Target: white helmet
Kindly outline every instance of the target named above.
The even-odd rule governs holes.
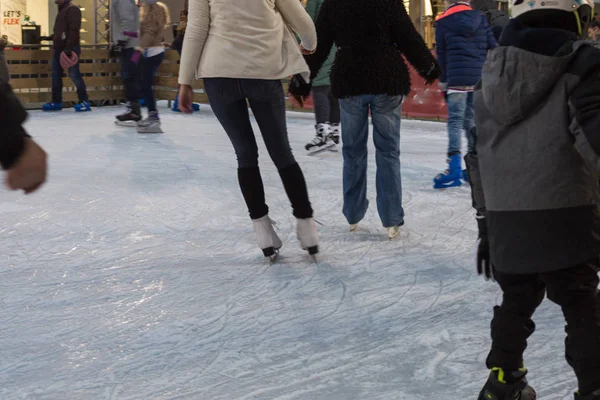
[[[527,12],[537,10],[560,10],[570,12],[576,11],[583,6],[589,6],[593,11],[594,7],[594,0],[513,0],[512,5],[512,17],[516,17]]]

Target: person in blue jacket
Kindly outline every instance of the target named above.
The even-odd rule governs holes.
[[[436,52],[442,72],[440,80],[440,86],[445,95],[448,108],[448,135],[449,139],[448,152],[448,169],[434,178],[434,188],[444,188],[462,185],[461,179],[466,178],[461,166],[461,136],[463,129],[466,133],[469,153],[474,151],[474,141],[471,131],[474,127],[473,92],[475,86],[481,78],[482,68],[486,58],[488,50],[495,48],[497,44],[486,17],[482,12],[473,10],[468,2],[458,1],[452,1],[449,6],[437,20],[436,25]]]

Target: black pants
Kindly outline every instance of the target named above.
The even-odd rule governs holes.
[[[568,269],[541,274],[525,275],[515,275],[496,272],[496,279],[503,291],[503,301],[501,306],[495,307],[491,328],[493,342],[491,351],[487,359],[488,368],[498,367],[508,371],[515,371],[523,366],[523,354],[527,346],[527,339],[535,331],[535,325],[531,318],[536,308],[540,305],[546,294],[550,300],[561,306],[566,322],[566,359],[574,370],[579,382],[579,389],[584,395],[600,388],[600,298],[598,294],[599,279],[598,274],[599,268],[597,259]]]
[[[317,124],[323,123],[340,124],[340,107],[339,102],[332,94],[329,86],[321,86],[317,87],[313,87],[312,90],[314,111]]]
[[[304,176],[292,153],[288,139],[286,120],[286,109],[283,88],[280,80],[262,80],[215,78],[204,79],[205,89],[212,109],[233,144],[238,162],[238,180],[252,219],[261,218],[269,212],[266,204],[263,184],[258,165],[258,147],[251,123],[248,108],[248,102],[261,132],[268,151],[280,174],[284,187],[292,205],[294,215],[298,218],[309,218],[314,215],[309,200]]]
[[[120,60],[121,64],[121,78],[124,82],[126,99],[131,103],[138,103],[140,98],[140,94],[138,90],[138,72],[139,66],[131,61],[131,58],[135,50],[132,48],[122,49]]]

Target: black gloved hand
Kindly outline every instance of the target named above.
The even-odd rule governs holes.
[[[304,103],[304,98],[309,97],[311,90],[311,85],[307,83],[304,79],[300,74],[295,74],[292,78],[289,85],[288,91],[293,98],[299,103],[302,108]]]
[[[115,44],[114,42],[110,47],[109,53],[111,58],[118,58],[122,55],[121,54],[127,43],[127,41],[125,40],[120,40]]]
[[[435,60],[434,62],[429,68],[427,71],[422,71],[421,75],[425,80],[425,84],[429,85],[435,82],[441,75],[441,69],[439,65]]]
[[[479,231],[479,236],[477,244],[477,272],[479,275],[483,275],[485,280],[494,280],[494,268],[490,260],[490,251],[487,227],[487,222],[484,216],[480,215],[477,215],[477,220]]]

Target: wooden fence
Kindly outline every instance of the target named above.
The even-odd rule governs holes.
[[[6,48],[5,53],[11,76],[11,85],[20,99],[27,108],[40,108],[42,104],[51,101],[52,52],[50,48],[37,46],[33,49],[25,47]],[[108,49],[104,46],[82,46],[82,52],[80,58],[80,69],[87,88],[89,98],[96,106],[117,104],[125,99],[123,83],[120,77],[121,64],[119,60],[110,58]],[[178,85],[179,57],[177,51],[167,50],[165,58],[159,69],[155,82],[155,94],[158,100],[164,100],[173,101],[177,95]],[[63,75],[63,102],[78,102],[75,86],[69,76]],[[204,92],[202,80],[196,80],[193,86],[195,94],[194,101],[200,103],[207,103],[208,99]],[[300,108],[287,99],[287,104],[289,109],[299,110]]]

